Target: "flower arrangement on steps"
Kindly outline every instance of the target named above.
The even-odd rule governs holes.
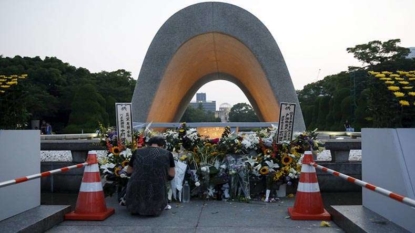
[[[185,179],[191,185],[191,196],[207,199],[231,199],[243,201],[249,201],[253,198],[270,202],[277,199],[276,192],[281,185],[295,186],[298,182],[301,166],[301,157],[305,150],[322,150],[322,144],[316,140],[316,130],[302,133],[296,136],[294,140],[276,143],[274,139],[278,127],[274,126],[255,132],[241,132],[237,133],[231,132],[230,127],[225,127],[222,137],[212,139],[198,134],[196,129],[187,127],[185,122],[176,130],[168,130],[164,132],[156,132],[146,128],[134,133],[134,141],[129,145],[123,145],[115,139],[106,138],[105,142],[108,149],[107,156],[99,158],[100,168],[104,184],[105,195],[112,195],[125,187],[129,178],[126,173],[126,168],[134,150],[143,146],[146,140],[156,135],[165,137],[167,143],[166,148],[173,153],[176,165],[176,176],[171,182],[171,188],[170,192],[171,198],[180,201],[181,191]]]

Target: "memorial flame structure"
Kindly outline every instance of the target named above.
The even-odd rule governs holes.
[[[260,120],[267,122],[278,122],[280,102],[294,103],[298,105],[295,117],[294,131],[305,131],[305,125],[297,96],[288,70],[281,52],[275,40],[269,31],[261,21],[253,15],[242,8],[229,4],[217,2],[206,2],[189,6],[181,10],[169,18],[158,31],[148,50],[139,74],[132,101],[134,122],[178,122],[186,109],[190,101],[200,87],[209,82],[217,80],[224,80],[232,82],[240,88],[246,96],[255,110]]]

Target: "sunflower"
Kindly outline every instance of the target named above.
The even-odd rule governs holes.
[[[121,152],[118,146],[113,146],[115,147],[112,147],[111,151],[114,156],[119,156],[120,152]]]
[[[260,172],[261,175],[267,175],[269,172],[269,167],[267,166],[262,166],[259,172]]]
[[[281,161],[283,165],[287,165],[291,164],[293,160],[291,156],[285,155],[284,156]]]
[[[121,167],[124,167],[128,165],[129,164],[129,160],[124,160],[121,165],[123,166]]]
[[[285,174],[281,171],[279,171],[275,173],[274,177],[274,181],[277,181]]]
[[[121,167],[117,167],[116,169],[115,167],[114,173],[116,176],[120,176],[120,171],[123,169]]]

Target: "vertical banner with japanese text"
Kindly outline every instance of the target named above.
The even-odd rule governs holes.
[[[292,140],[293,132],[294,120],[296,104],[292,103],[281,103],[280,106],[280,115],[279,119],[278,130],[276,140],[277,144],[279,142],[286,141],[290,141]]]
[[[117,126],[118,138],[124,145],[132,143],[133,138],[132,117],[131,112],[131,108],[132,104],[130,103],[115,103],[116,115],[116,122]]]

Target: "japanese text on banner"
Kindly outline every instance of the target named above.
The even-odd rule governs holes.
[[[119,139],[124,144],[128,144],[132,143],[133,137],[132,123],[131,108],[131,103],[116,103],[117,128],[118,135]]]
[[[291,141],[292,139],[293,129],[294,123],[295,109],[296,105],[291,103],[281,103],[280,108],[280,117],[278,127],[277,138],[277,142],[287,141]]]

